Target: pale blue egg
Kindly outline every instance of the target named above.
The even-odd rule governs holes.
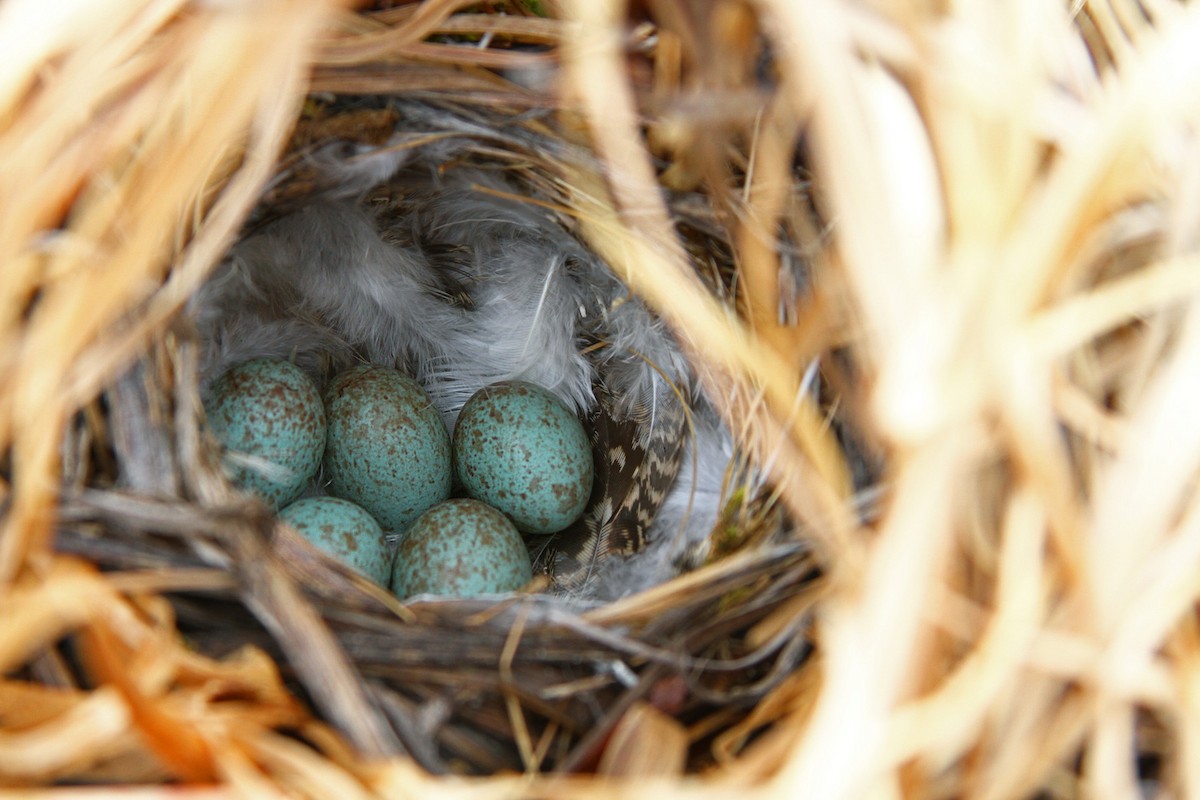
[[[593,459],[588,438],[578,417],[551,392],[527,382],[507,381],[490,385],[476,392],[463,407],[455,426],[454,443],[455,474],[467,495],[493,506],[511,518],[520,530],[530,533],[554,533],[567,527],[581,515],[589,499],[594,477]]]
[[[316,546],[341,560],[360,573],[379,584],[386,586],[390,580],[392,567],[391,552],[385,536],[377,521],[364,508],[345,500],[332,497],[309,497],[290,504],[279,513],[279,517]]]
[[[225,460],[237,485],[258,495],[276,507],[286,505],[300,494],[319,467],[326,442],[326,417],[318,388],[301,369],[285,360],[257,359],[235,366],[214,382],[204,404],[209,430],[226,447]]]
[[[395,558],[392,579],[392,591],[401,599],[424,593],[462,597],[513,591],[525,586],[533,578],[530,557],[519,533],[510,520],[496,509],[476,500],[463,498],[446,501],[425,512],[401,537]]]
[[[414,380],[393,369],[361,365],[339,374],[325,391],[325,407],[329,425],[324,465],[330,494],[356,502],[372,514],[386,531],[401,531],[426,510],[449,496],[451,487],[450,440],[442,418],[425,391]]]

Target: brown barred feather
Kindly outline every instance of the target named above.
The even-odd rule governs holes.
[[[596,477],[589,505],[581,519],[553,538],[544,557],[545,566],[561,589],[574,589],[583,585],[602,561],[613,554],[628,556],[640,551],[645,544],[645,536],[672,486],[679,470],[685,436],[685,415],[681,401],[671,393],[669,400],[660,401],[653,418],[647,413],[622,418],[607,387],[596,386],[597,404],[585,424],[591,435]]]

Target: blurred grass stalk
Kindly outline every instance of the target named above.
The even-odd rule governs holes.
[[[711,386],[734,386],[723,395],[736,430],[749,418],[746,440],[773,470],[784,500],[824,549],[836,587],[819,616],[825,686],[778,780],[783,791],[830,797],[899,792],[902,768],[935,774],[988,747],[977,769],[985,797],[1032,791],[1073,746],[1085,745],[1084,785],[1101,795],[1135,790],[1135,704],[1150,704],[1194,743],[1200,722],[1192,699],[1195,641],[1183,653],[1168,643],[1195,599],[1196,522],[1191,498],[1200,454],[1200,426],[1194,414],[1200,388],[1195,313],[1200,11],[1172,3],[1084,3],[1112,64],[1102,62],[1061,3],[959,4],[945,14],[909,4],[882,4],[893,28],[867,25],[869,12],[848,2],[765,0],[756,4],[780,60],[780,91],[808,132],[819,205],[833,224],[833,244],[814,265],[814,282],[841,281],[858,331],[852,337],[871,399],[868,422],[888,455],[889,506],[876,535],[858,532],[845,514],[845,469],[814,408],[796,396],[800,380],[786,332],[775,328],[772,265],[739,255],[751,305],[746,326],[701,290],[674,240],[625,80],[621,42],[624,2],[570,3],[579,38],[566,50],[569,91],[579,99],[609,182],[577,182],[587,236],[691,343]],[[1142,323],[1142,347],[1117,398],[1070,393],[1076,412],[1066,413],[1063,387],[1078,388],[1077,372],[1112,350],[1106,336]],[[1116,277],[1094,242],[1119,243],[1134,211],[1152,216],[1154,258],[1120,264]],[[1101,423],[1121,417],[1119,441],[1081,429],[1075,446],[1062,433],[1079,415]],[[1053,728],[1056,713],[1079,720],[1060,693],[1077,684],[1087,692],[1083,723]],[[787,206],[754,184],[744,196],[767,199],[759,230],[774,230]],[[1094,657],[1053,662],[1062,636]],[[1182,757],[1185,783],[1196,789],[1196,760]],[[730,399],[763,398],[751,414]],[[958,594],[981,579],[993,584],[969,597]],[[947,619],[956,605],[973,619]]]

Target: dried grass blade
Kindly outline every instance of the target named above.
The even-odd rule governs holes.
[[[673,778],[682,775],[687,755],[687,732],[679,722],[647,703],[636,703],[627,711],[614,729],[597,766],[597,774],[623,778]]]

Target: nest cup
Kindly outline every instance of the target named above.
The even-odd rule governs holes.
[[[0,217],[3,491],[0,584],[0,783],[36,787],[59,783],[212,784],[237,792],[361,796],[581,796],[673,794],[1004,796],[1198,792],[1196,567],[1200,552],[1194,485],[1200,453],[1196,241],[1200,11],[1175,2],[869,7],[854,3],[511,3],[479,8],[426,1],[348,11],[333,3],[163,4],[89,2],[73,7],[0,6]],[[383,150],[449,174],[461,167],[495,169],[609,270],[678,342],[697,394],[736,447],[715,514],[671,566],[679,576],[611,603],[571,603],[538,588],[504,598],[402,602],[306,545],[268,509],[231,488],[203,426],[204,324],[193,303],[228,249],[274,209],[326,190],[322,157],[369,172]],[[698,446],[682,469],[701,472],[721,457]]]

